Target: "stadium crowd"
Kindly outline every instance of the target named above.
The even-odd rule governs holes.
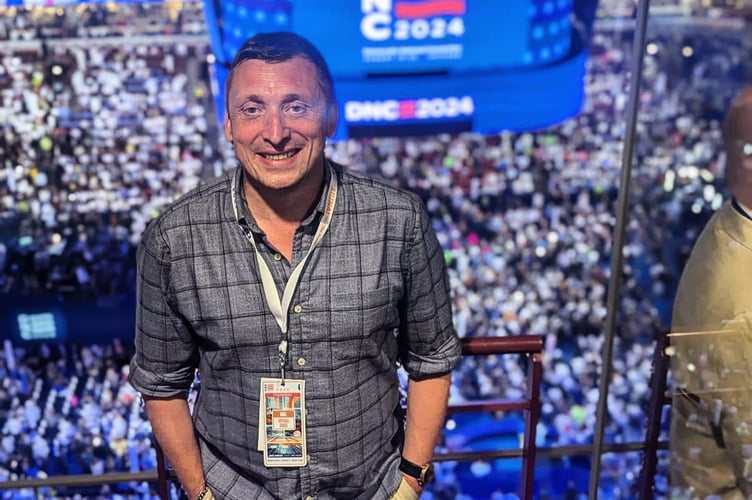
[[[148,2],[93,4],[82,3],[73,7],[52,7],[42,8],[31,6],[13,6],[0,8],[0,14],[3,18],[0,24],[0,40],[13,42],[36,41],[43,39],[80,39],[135,36],[162,36],[180,34],[197,34],[204,35],[206,31],[202,6],[200,2],[164,1],[166,2]]]
[[[146,222],[157,213],[161,206],[196,185],[206,160],[215,157],[209,118],[207,82],[195,76],[202,71],[207,48],[203,37],[197,46],[184,43],[171,44],[166,38],[158,45],[145,41],[130,43],[107,41],[63,44],[44,41],[33,47],[5,48],[0,54],[0,115],[3,125],[0,142],[0,231],[8,236],[0,246],[0,291],[26,293],[42,291],[72,295],[96,296],[129,295],[133,288],[133,250]]]
[[[199,179],[233,166],[214,130],[203,58],[208,52],[208,40],[185,43],[112,42],[127,26],[129,35],[154,36],[153,7],[131,6],[17,10],[17,16],[2,16],[0,38],[14,42],[0,47],[0,284],[0,294],[54,294],[62,299],[109,296],[122,301],[133,293],[133,252],[146,222],[165,204],[195,186]],[[449,264],[456,327],[463,336],[545,335],[543,404],[537,444],[548,447],[593,442],[613,231],[624,135],[631,33],[596,32],[591,42],[585,105],[579,116],[541,132],[350,140],[328,144],[327,155],[351,168],[372,173],[421,194],[430,212]],[[667,312],[684,259],[701,226],[722,199],[720,176],[723,169],[719,123],[726,104],[747,77],[743,63],[748,56],[737,32],[692,37],[694,57],[681,56],[686,34],[681,29],[654,35],[655,50],[645,58],[622,288],[619,300],[618,335],[608,408],[607,442],[642,440],[654,338],[667,330]],[[151,470],[155,462],[148,425],[125,378],[130,347],[127,339],[104,345],[7,344],[0,365],[0,480],[61,474]],[[514,357],[463,358],[452,387],[452,401],[521,397],[525,390],[524,364]],[[605,457],[601,484],[605,498],[630,498],[640,456],[625,454]],[[454,464],[441,465],[434,499],[464,498]],[[150,498],[155,494],[146,485],[128,484],[79,491],[88,496]],[[173,33],[193,32],[195,9],[190,16],[167,17]],[[562,484],[541,481],[541,498],[563,496]],[[40,33],[58,33],[61,40],[46,45],[36,37]],[[561,467],[588,467],[587,463],[564,460]],[[143,13],[141,28],[127,19]],[[6,498],[34,498],[22,490]],[[63,497],[66,492],[48,490],[49,497]],[[76,43],[80,36],[93,38],[85,44]],[[70,18],[86,20],[80,29]]]

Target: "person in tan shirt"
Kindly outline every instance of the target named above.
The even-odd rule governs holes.
[[[672,498],[691,499],[719,498],[726,499],[746,499],[752,495],[752,84],[743,89],[732,102],[724,126],[724,144],[726,155],[726,181],[732,196],[712,217],[695,243],[681,277],[673,309],[670,342],[673,353],[671,368],[675,386],[670,437],[670,467]]]

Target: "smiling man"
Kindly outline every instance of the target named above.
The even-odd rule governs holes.
[[[419,197],[347,170],[324,157],[325,138],[334,134],[338,117],[331,75],[319,51],[304,39],[291,33],[258,34],[243,45],[234,59],[226,85],[225,136],[234,146],[239,167],[183,196],[147,227],[138,254],[139,271],[136,352],[131,364],[130,381],[143,395],[154,433],[190,499],[359,499],[416,498],[432,476],[431,459],[444,422],[451,372],[460,357],[459,341],[453,328],[447,276],[442,252]],[[397,369],[401,364],[409,374],[407,415],[400,408]],[[192,416],[184,397],[199,370],[201,389]]]

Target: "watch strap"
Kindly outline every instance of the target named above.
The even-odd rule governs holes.
[[[214,497],[211,491],[206,484],[205,484],[201,491],[197,494],[196,500],[212,500],[215,498]]]
[[[398,469],[405,474],[418,480],[418,485],[423,486],[432,479],[431,469],[432,467],[431,463],[421,466],[416,464],[404,458],[402,458]]]

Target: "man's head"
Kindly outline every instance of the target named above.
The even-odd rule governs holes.
[[[726,178],[730,191],[736,199],[747,207],[752,207],[752,85],[744,88],[734,99],[728,112],[724,126],[724,143],[726,154]]]
[[[334,104],[335,100],[332,76],[327,64],[319,50],[305,38],[290,32],[276,32],[272,33],[260,33],[247,40],[237,52],[230,66],[230,70],[225,83],[225,101],[226,105],[236,71],[236,68],[246,61],[257,60],[269,63],[277,63],[287,61],[295,57],[300,57],[309,61],[315,66],[319,77],[319,84],[329,104]]]
[[[290,33],[269,33],[254,36],[243,45],[233,61],[226,85],[226,110],[224,130],[227,140],[233,143],[237,159],[244,169],[247,188],[266,193],[303,189],[307,192],[318,189],[323,171],[323,161],[326,138],[335,133],[338,115],[330,73],[321,55],[316,48],[303,38]]]

